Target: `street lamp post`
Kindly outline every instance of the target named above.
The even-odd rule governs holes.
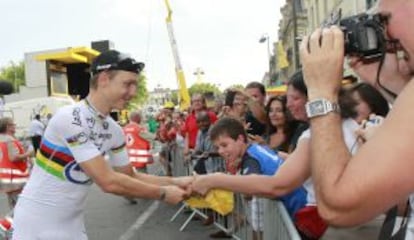
[[[259,38],[259,43],[262,43],[267,42],[267,46],[268,60],[268,80],[270,84],[272,68],[271,65],[271,59],[270,42],[269,36],[266,32],[265,35],[264,33],[260,39]]]
[[[203,70],[199,67],[198,67],[193,74],[197,77],[197,79],[196,83],[202,83],[202,75],[204,75],[205,74]]]

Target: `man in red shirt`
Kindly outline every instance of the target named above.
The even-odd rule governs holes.
[[[185,139],[185,143],[184,154],[187,155],[190,151],[190,150],[195,148],[197,134],[199,129],[198,128],[196,118],[197,113],[201,112],[202,111],[206,111],[210,118],[212,124],[213,124],[217,121],[217,117],[215,113],[207,109],[206,105],[206,101],[203,95],[201,94],[195,94],[192,96],[191,103],[191,111],[187,117],[185,121],[184,127]]]

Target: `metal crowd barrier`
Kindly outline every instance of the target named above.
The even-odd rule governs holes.
[[[298,240],[302,240],[294,225],[286,209],[283,204],[279,201],[268,199],[264,199],[264,231],[263,240],[270,240],[279,239],[283,240],[285,239]]]
[[[252,197],[247,197],[241,194],[234,194],[234,211],[226,216],[223,216],[210,210],[190,208],[185,202],[172,217],[170,221],[174,221],[184,210],[188,210],[192,212],[181,226],[180,231],[184,230],[196,215],[206,220],[211,214],[213,217],[213,222],[214,226],[232,236],[233,239],[244,240],[273,240],[277,239],[284,240],[299,240],[301,239],[289,215],[281,202],[274,200]],[[170,162],[173,176],[187,176],[192,174],[192,164],[185,163],[184,159],[183,148],[177,144],[169,144],[170,158]]]

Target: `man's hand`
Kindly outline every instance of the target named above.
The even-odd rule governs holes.
[[[191,186],[193,193],[195,193],[199,194],[203,196],[207,194],[208,192],[212,187],[211,185],[210,187],[210,179],[222,174],[224,173],[213,173],[215,174],[200,175],[196,175],[194,181],[193,181]]]
[[[344,39],[343,32],[336,26],[329,27],[331,28],[318,29],[310,35],[310,37],[303,40],[301,44],[300,50],[303,67],[303,71],[304,79],[308,89],[309,99],[324,97],[328,98],[336,97],[341,86],[344,58]],[[320,69],[322,65],[324,69]]]
[[[163,200],[165,202],[171,204],[176,204],[182,201],[187,198],[190,195],[188,191],[186,191],[179,187],[175,186],[163,186],[162,188],[166,189],[165,190],[165,196]]]
[[[179,187],[185,190],[192,186],[191,185],[195,178],[195,176],[185,176],[183,177],[177,177],[173,178],[173,183],[174,185]]]

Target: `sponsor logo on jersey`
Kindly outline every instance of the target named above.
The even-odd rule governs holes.
[[[88,185],[92,184],[92,181],[89,176],[86,175],[83,171],[80,166],[76,161],[72,161],[72,162],[66,165],[64,169],[64,175],[67,180],[73,183],[78,184],[84,185]]]
[[[94,119],[96,118],[90,117],[86,119],[86,120],[88,127],[92,129],[95,125],[96,120]]]
[[[67,139],[66,140],[70,146],[77,146],[77,145],[85,143],[88,139],[88,138],[86,134],[87,133],[81,132]]]
[[[80,110],[81,112],[80,108],[74,108],[72,114],[73,118],[72,120],[72,124],[80,126],[82,125],[80,115]]]

